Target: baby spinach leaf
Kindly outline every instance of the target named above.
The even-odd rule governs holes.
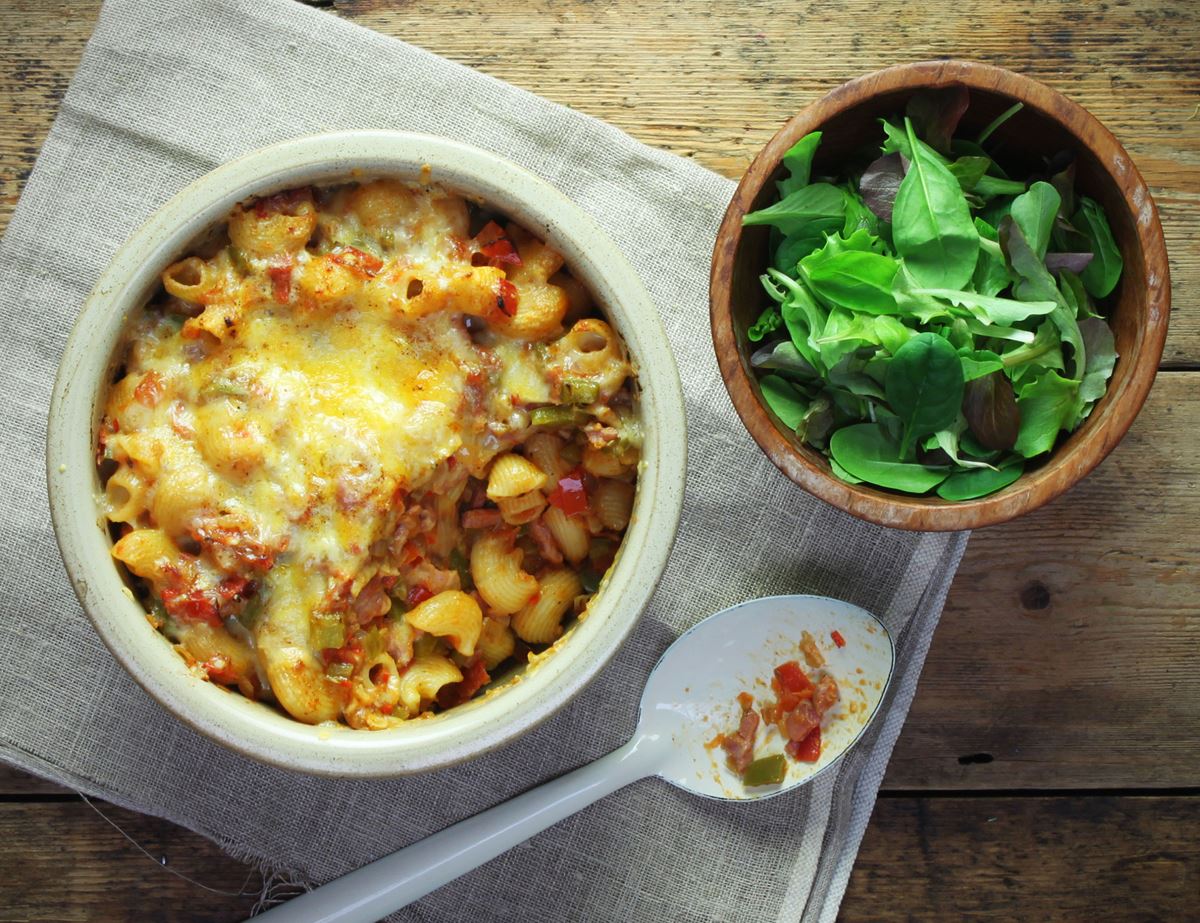
[[[1074,309],[1077,318],[1096,317],[1100,316],[1095,310],[1094,302],[1076,273],[1068,269],[1064,269],[1059,274],[1059,289],[1068,305]]]
[[[901,164],[901,155],[897,152],[881,156],[868,166],[860,179],[859,190],[865,204],[879,219],[891,223],[895,197],[905,173]]]
[[[787,429],[794,430],[802,423],[809,408],[809,402],[801,390],[778,374],[769,374],[758,380],[765,403],[783,423]]]
[[[742,223],[747,226],[768,225],[776,227],[786,235],[792,235],[802,230],[812,222],[824,219],[833,223],[833,227],[840,227],[845,220],[845,192],[839,188],[827,183],[818,183],[801,187],[771,206],[745,215]]]
[[[1013,295],[1020,300],[1040,301],[1057,300],[1059,295],[1054,278],[1046,268],[1042,259],[1032,248],[1012,215],[1008,215],[1001,220],[997,230],[1000,244],[1011,269],[1017,280],[1013,286]]]
[[[795,233],[783,237],[775,248],[771,266],[793,277],[797,274],[798,260],[824,245],[826,234],[837,228],[836,219],[832,221],[811,222]]]
[[[826,394],[822,393],[817,396],[809,406],[796,430],[797,437],[802,441],[822,450],[827,448],[828,437],[835,423],[835,412],[831,400]]]
[[[892,284],[898,270],[898,262],[894,259],[877,253],[857,251],[846,251],[812,261],[808,258],[801,261],[801,271],[816,296],[830,305],[873,314],[895,313],[898,309],[892,291]]]
[[[1023,388],[1017,402],[1020,413],[1020,429],[1014,448],[1020,454],[1028,458],[1050,451],[1055,444],[1059,431],[1073,424],[1076,414],[1076,402],[1080,382],[1064,378],[1052,370],[1048,370],[1028,386]]]
[[[978,350],[960,349],[959,354],[963,369],[964,380],[968,385],[973,380],[997,371],[1003,370],[1004,364],[1000,356],[991,350]]]
[[[782,325],[782,316],[777,305],[770,305],[762,312],[757,320],[747,331],[747,337],[752,342],[759,342]]]
[[[1061,197],[1053,186],[1045,182],[1035,182],[1028,190],[1014,199],[1011,208],[1011,214],[1014,220],[1021,229],[1027,243],[1040,260],[1045,258],[1055,220],[1061,203]]]
[[[996,229],[977,216],[973,221],[980,236],[980,247],[976,265],[971,282],[976,291],[985,295],[997,295],[1011,284],[1012,279],[999,244]]]
[[[948,501],[956,502],[979,498],[991,494],[1016,481],[1024,471],[1024,460],[1018,457],[1014,458],[997,469],[985,468],[956,472],[946,479],[937,489],[938,496]]]
[[[844,481],[851,484],[857,484],[862,483],[862,479],[854,476],[844,469],[834,458],[830,457],[829,460],[830,466],[835,476]]]
[[[982,446],[995,450],[1007,450],[1013,448],[1019,434],[1021,418],[1017,402],[1011,384],[1002,372],[997,371],[967,382],[963,404],[963,415],[972,434]]]
[[[1005,352],[1001,358],[1004,368],[1011,369],[1028,364],[1034,364],[1041,368],[1054,368],[1060,370],[1064,369],[1064,362],[1061,350],[1061,338],[1053,321],[1047,320],[1039,326],[1032,341]]]
[[[926,332],[913,337],[896,352],[886,374],[886,396],[891,409],[902,421],[904,428],[899,457],[907,459],[915,440],[919,437],[946,427],[956,418],[962,401],[964,386],[962,366],[957,353],[947,340],[933,333]]]
[[[979,236],[958,182],[943,164],[925,155],[917,144],[909,121],[906,126],[915,157],[897,193],[893,213],[893,238],[898,251],[904,258],[907,269],[921,286],[961,289],[969,282],[974,271],[979,245]]]
[[[879,219],[864,203],[861,196],[852,184],[846,184],[846,210],[844,223],[841,230],[842,236],[848,238],[861,231],[865,231],[873,236],[877,233],[879,225]]]
[[[943,289],[921,289],[918,293],[947,301],[956,306],[966,308],[974,317],[985,323],[1005,325],[1012,325],[1023,321],[1032,316],[1039,316],[1051,313],[1058,304],[1054,301],[1020,301],[983,295],[972,292]]]
[[[865,360],[858,360],[851,356],[846,356],[836,365],[829,370],[828,380],[831,385],[847,391],[856,396],[875,398],[879,400],[884,400],[884,391],[877,382],[863,371]]]
[[[950,154],[952,137],[969,104],[969,93],[965,85],[956,83],[945,87],[923,90],[910,97],[906,106],[906,114],[912,122],[920,136],[933,148],[943,154]]]
[[[949,469],[901,461],[897,443],[888,437],[880,424],[862,423],[838,429],[830,439],[831,456],[846,472],[862,480],[879,486],[910,493],[924,493],[948,477]]]
[[[986,324],[972,317],[965,320],[966,329],[974,336],[1008,340],[1020,343],[1030,344],[1035,341],[1035,333],[1021,328],[990,324]]]
[[[964,156],[948,164],[948,169],[958,182],[963,192],[973,192],[992,164],[991,158],[986,157]]]
[[[978,443],[968,429],[960,435],[960,445],[963,451],[975,458],[995,462],[1000,458],[1003,453],[995,450],[991,450],[987,449]]]
[[[1110,294],[1120,278],[1123,267],[1123,261],[1104,212],[1098,203],[1087,197],[1081,197],[1080,208],[1072,219],[1073,226],[1087,236],[1091,243],[1091,250],[1096,257],[1080,275],[1086,288],[1094,297],[1101,298]]]
[[[1017,195],[1025,191],[1027,185],[1022,182],[993,176],[985,175],[976,183],[971,191],[975,195],[986,198],[1000,196],[1008,196]],[[1006,213],[1009,205],[1007,201],[998,207]],[[989,221],[993,220],[989,217]]]
[[[887,352],[893,355],[917,333],[895,317],[888,315],[880,315],[872,318],[875,334],[875,342],[879,343]]]
[[[776,183],[781,199],[809,184],[812,162],[822,136],[820,130],[804,136],[785,153],[782,159],[782,165],[790,171],[789,177]]]
[[[770,280],[778,286],[783,295],[783,302],[780,309],[783,322],[794,345],[804,359],[818,369],[823,368],[815,338],[816,334],[824,327],[825,321],[824,313],[803,284],[774,269],[769,269],[767,274]]]

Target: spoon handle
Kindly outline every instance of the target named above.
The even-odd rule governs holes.
[[[254,918],[252,923],[373,923],[477,867],[608,794],[654,772],[657,765],[649,739],[638,737],[603,757],[431,835]]]

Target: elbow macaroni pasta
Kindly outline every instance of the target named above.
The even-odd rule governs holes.
[[[160,291],[131,323],[123,364],[105,399],[96,452],[115,558],[125,566],[154,623],[199,676],[278,706],[297,720],[376,730],[452,709],[559,638],[613,562],[633,506],[639,445],[635,378],[623,344],[553,248],[516,225],[487,222],[465,200],[434,185],[384,179],[328,187],[292,189],[240,203],[213,237],[163,270]]]

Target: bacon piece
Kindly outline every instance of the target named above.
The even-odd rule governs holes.
[[[742,774],[753,760],[755,737],[760,721],[759,715],[752,710],[748,710],[743,715],[737,732],[733,734],[726,734],[721,744],[727,755],[727,763],[733,771]]]
[[[549,529],[540,518],[530,523],[528,527],[529,534],[537,546],[539,554],[546,563],[557,565],[562,563],[563,557],[561,550]]]
[[[291,289],[291,279],[293,264],[289,257],[286,262],[274,263],[268,266],[266,271],[273,284],[273,297],[277,303],[284,304],[288,301]]]
[[[486,529],[498,527],[503,523],[501,512],[497,509],[471,509],[464,512],[461,519],[461,524],[464,529]]]
[[[384,264],[382,259],[351,246],[345,246],[335,249],[329,256],[332,261],[344,267],[361,278],[370,278],[377,274]]]
[[[800,741],[809,735],[820,723],[820,716],[810,701],[801,701],[793,710],[785,714],[782,729],[791,741]]]
[[[476,659],[465,669],[463,680],[457,683],[448,684],[440,688],[437,694],[437,700],[440,707],[444,709],[459,705],[471,699],[477,693],[480,688],[488,683],[490,679],[482,660]]]
[[[391,607],[391,600],[385,591],[384,578],[377,575],[365,584],[352,604],[352,611],[357,622],[361,625],[366,625],[388,612]]]
[[[812,699],[813,705],[818,715],[822,715],[840,699],[839,687],[833,677],[824,673],[818,680]]]

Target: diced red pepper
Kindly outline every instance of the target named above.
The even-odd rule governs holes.
[[[498,268],[503,265],[522,266],[522,261],[520,255],[510,240],[506,237],[502,237],[481,248],[479,252],[488,259],[488,265]]]
[[[134,398],[144,406],[152,408],[157,404],[165,390],[165,386],[162,376],[156,371],[152,370],[147,372],[134,390]]]
[[[218,596],[224,603],[253,594],[253,585],[247,578],[236,575],[230,575],[222,580],[217,589]]]
[[[377,274],[384,264],[382,259],[351,246],[343,246],[330,253],[330,259],[362,278],[369,278]]]
[[[831,632],[831,637],[837,647],[840,648],[844,647],[846,643],[845,638],[836,629]]]
[[[268,266],[266,271],[273,284],[273,295],[276,302],[282,304],[286,303],[289,299],[291,287],[292,263],[290,259],[283,263],[275,263]]]
[[[496,221],[490,221],[474,236],[474,241],[478,244],[481,249],[506,236],[503,228]]]
[[[802,741],[790,741],[785,748],[786,752],[799,762],[815,763],[819,758],[821,749],[821,732],[819,727],[812,730]]]
[[[222,621],[215,603],[203,590],[195,589],[184,591],[167,588],[160,593],[164,607],[171,616],[182,621],[207,623],[216,627],[221,625]]]
[[[437,700],[440,707],[444,709],[453,707],[468,701],[477,693],[479,689],[491,680],[482,661],[478,659],[472,662],[465,670],[463,680],[457,683],[449,684],[440,688],[437,695]]]
[[[515,317],[518,308],[519,296],[516,287],[506,279],[500,279],[498,286],[496,304],[498,311],[506,317]]]
[[[406,595],[406,604],[411,608],[430,598],[434,595],[428,588],[423,585],[417,584],[410,588]]]
[[[797,661],[788,661],[776,667],[774,673],[779,682],[781,688],[784,692],[801,693],[807,692],[811,695],[813,684]]]
[[[567,516],[576,516],[585,512],[588,508],[588,496],[584,484],[584,474],[581,467],[577,467],[567,474],[560,478],[557,485],[547,498],[549,503],[559,509]]]

